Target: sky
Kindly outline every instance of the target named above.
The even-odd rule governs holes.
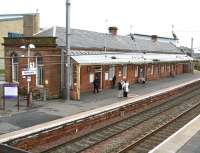
[[[71,22],[71,28],[88,30],[106,33],[109,26],[114,26],[118,27],[118,35],[125,35],[130,33],[138,33],[142,34],[155,35],[167,37],[172,37],[172,24],[173,26],[173,30],[176,34],[179,39],[179,43],[178,45],[190,47],[191,45],[191,38],[194,37],[194,48],[200,48],[200,18],[199,20],[200,10],[199,8],[200,4],[200,0],[71,0],[71,10],[70,14]],[[40,26],[46,28],[54,26],[65,26],[66,10],[66,0],[0,0],[0,14],[35,13],[37,9],[40,14]]]

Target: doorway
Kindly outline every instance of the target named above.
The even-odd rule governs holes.
[[[145,78],[145,69],[144,65],[141,65],[137,68],[139,68],[138,71],[138,77],[141,78]]]
[[[99,90],[102,90],[102,67],[100,66],[96,66],[95,69],[94,73],[94,77],[97,78],[99,87]]]

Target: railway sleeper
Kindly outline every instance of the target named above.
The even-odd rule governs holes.
[[[152,140],[153,139],[148,139],[144,141],[146,142],[145,143],[151,144],[155,146],[159,144],[160,142]]]
[[[134,150],[134,152],[139,153],[146,153],[150,150],[146,148],[145,148],[142,146],[137,146],[129,152],[133,152],[131,151]]]
[[[148,143],[144,142],[146,143],[140,143],[142,144],[138,145],[146,150],[149,150],[153,148],[155,146],[151,143]]]

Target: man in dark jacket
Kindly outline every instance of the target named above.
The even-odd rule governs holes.
[[[93,88],[94,86],[93,91],[93,93],[96,93],[97,92],[98,94],[99,90],[99,81],[97,77],[96,76],[93,82]]]
[[[114,74],[112,81],[112,88],[115,88],[116,78],[116,76]]]

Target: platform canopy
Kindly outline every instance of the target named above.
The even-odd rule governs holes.
[[[138,64],[157,63],[176,62],[184,62],[191,61],[194,59],[184,54],[166,54],[148,53],[118,53],[114,54],[114,53],[112,54],[108,54],[90,55],[77,55],[71,56],[73,60],[74,60],[81,65],[91,65],[110,64]]]

